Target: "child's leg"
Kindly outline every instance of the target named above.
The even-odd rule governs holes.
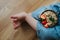
[[[36,29],[36,25],[37,21],[30,15],[25,13],[26,12],[24,12],[11,16],[11,18],[13,22],[14,26],[14,28],[18,28],[16,27],[20,26],[20,20],[22,20],[22,19],[26,21],[34,30]]]

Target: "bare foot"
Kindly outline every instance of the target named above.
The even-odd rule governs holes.
[[[17,29],[21,24],[21,20],[24,19],[25,15],[25,12],[21,12],[23,13],[16,14],[11,16],[11,19],[13,23],[14,29]]]

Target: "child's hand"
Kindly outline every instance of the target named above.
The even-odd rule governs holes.
[[[15,18],[14,14],[12,17],[11,15],[11,19],[13,23],[14,29],[17,29],[20,25],[21,24],[17,17],[17,15]]]
[[[13,21],[14,29],[17,29],[20,25],[21,27],[21,22],[27,21],[26,22],[35,30],[36,30],[37,20],[34,19],[31,15],[32,14],[28,14],[25,12],[24,12],[11,16],[11,20]]]
[[[21,12],[23,13],[16,14],[11,16],[11,19],[13,23],[14,29],[16,29],[20,26],[21,26],[22,19],[23,21],[25,17],[25,12]]]

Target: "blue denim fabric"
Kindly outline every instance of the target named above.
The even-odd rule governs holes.
[[[32,12],[32,17],[36,19],[38,21],[37,24],[36,30],[37,34],[37,35],[39,38],[39,40],[60,40],[60,20],[59,22],[60,18],[60,3],[57,3],[49,5],[42,7],[41,7],[36,10]],[[40,22],[40,20],[38,16],[42,14],[41,13],[45,11],[46,10],[51,10],[55,11],[58,16],[58,24],[57,24],[52,28],[47,28],[43,27],[43,26]]]

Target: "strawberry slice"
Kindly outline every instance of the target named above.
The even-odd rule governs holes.
[[[43,23],[42,24],[44,25],[48,22],[46,20],[41,22]]]
[[[45,24],[44,27],[47,28],[49,27],[48,24]]]

